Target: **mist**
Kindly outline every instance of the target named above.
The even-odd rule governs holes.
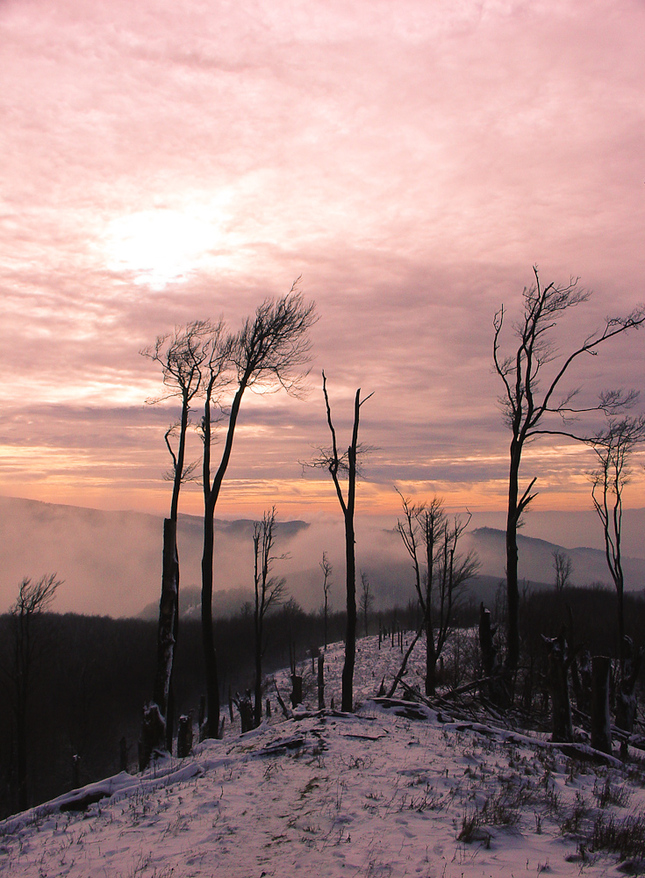
[[[161,573],[162,517],[140,513],[104,511],[0,496],[0,520],[3,539],[3,561],[0,576],[0,612],[6,612],[14,600],[22,577],[38,578],[45,573],[54,573],[64,581],[51,608],[57,611],[118,617],[138,616],[158,603]],[[340,513],[336,517],[319,515],[307,521],[277,521],[275,553],[274,575],[286,577],[288,592],[306,611],[317,610],[323,602],[320,563],[324,550],[332,566],[331,609],[344,609],[344,524]],[[534,512],[528,515],[520,540],[520,576],[525,579],[548,584],[553,581],[552,554],[554,546],[564,547],[573,558],[573,582],[579,586],[594,582],[610,583],[602,549],[602,531],[593,513]],[[359,589],[361,571],[369,578],[377,609],[406,604],[413,596],[413,576],[411,566],[396,530],[396,517],[356,516],[356,552]],[[216,520],[215,577],[215,607],[231,613],[252,597],[253,553],[253,519]],[[476,550],[482,564],[481,577],[504,579],[503,513],[475,513],[461,544],[463,550]],[[202,520],[197,516],[180,515],[178,534],[181,580],[180,591],[197,600],[201,582]],[[645,521],[645,509],[625,512],[624,560],[627,589],[641,589],[645,580],[645,561],[640,560],[639,540]]]
[[[23,577],[39,578],[44,572],[55,572],[65,583],[59,588],[53,608],[57,611],[116,616],[138,616],[148,604],[158,602],[161,577],[162,517],[139,513],[106,511],[13,498],[0,497],[0,515],[6,555],[0,573],[0,611],[5,612],[11,604]],[[336,518],[320,517],[310,522],[277,520],[274,575],[286,577],[289,594],[307,610],[317,609],[322,602],[322,574],[319,566],[324,550],[333,566],[331,600],[332,608],[342,609],[344,602],[344,534],[342,516]],[[376,596],[389,604],[389,595],[396,590],[398,579],[408,580],[406,560],[394,530],[395,520],[357,519],[357,564],[370,578]],[[217,520],[214,565],[215,591],[232,594],[236,606],[251,598],[253,585],[253,519]],[[202,521],[199,516],[179,515],[178,546],[180,565],[180,591],[201,588]],[[393,602],[406,603],[412,592],[403,585],[400,600]]]

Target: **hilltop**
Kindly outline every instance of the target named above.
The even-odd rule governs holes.
[[[492,715],[454,716],[447,702],[440,709],[383,699],[372,700],[383,676],[391,675],[401,659],[399,649],[374,637],[359,641],[356,694],[361,706],[354,715],[312,710],[313,688],[306,708],[287,721],[276,715],[245,736],[231,727],[223,740],[197,745],[195,755],[184,760],[165,759],[143,775],[122,773],[0,823],[0,875],[28,878],[76,878],[104,874],[120,878],[199,878],[223,874],[230,878],[294,875],[449,878],[484,876],[613,876],[642,873],[645,853],[645,777],[642,760],[633,749],[627,767],[612,757],[595,763],[584,746],[566,756],[541,730],[518,734]],[[338,702],[342,647],[338,644],[326,652],[327,694]],[[420,651],[413,658],[408,680],[417,683],[421,660]],[[279,687],[286,694],[286,672],[275,676]],[[469,634],[459,647],[467,652]]]

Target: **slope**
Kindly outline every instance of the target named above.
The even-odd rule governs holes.
[[[628,769],[612,758],[600,765],[566,756],[538,733],[528,737],[489,725],[457,719],[422,706],[370,700],[383,675],[390,676],[400,661],[400,650],[370,638],[360,641],[356,692],[363,705],[355,715],[305,711],[286,721],[275,718],[243,736],[233,730],[222,740],[203,743],[189,760],[165,759],[144,775],[122,774],[0,823],[0,875],[28,878],[111,876],[118,878],[199,878],[218,875],[236,878],[294,875],[449,878],[483,876],[572,875],[611,876],[638,874],[645,851],[643,768],[634,758]],[[326,653],[327,694],[337,699],[343,650],[337,645]],[[409,677],[417,678],[421,654],[415,655]],[[280,675],[277,683],[283,689],[287,674]]]

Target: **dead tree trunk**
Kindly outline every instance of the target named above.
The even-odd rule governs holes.
[[[321,651],[318,656],[317,669],[318,706],[319,710],[323,710],[325,706],[324,691],[325,686],[324,681],[324,655]]]
[[[157,704],[152,703],[145,706],[143,713],[142,732],[138,747],[139,763],[139,768],[141,772],[148,766],[152,757],[153,753],[165,750],[165,724]]]
[[[495,631],[492,627],[490,610],[487,609],[482,602],[480,605],[479,626],[479,641],[482,660],[483,675],[490,678],[495,672],[499,666],[496,649],[493,640]]]
[[[416,633],[403,659],[398,672],[387,694],[387,698],[392,698],[396,689],[406,670],[409,658],[424,628],[420,627]]]
[[[632,733],[636,715],[637,705],[635,689],[643,657],[642,648],[636,651],[631,637],[624,636],[622,654],[623,658],[620,678],[616,701],[616,724],[618,728],[630,734]]]
[[[591,655],[588,649],[584,647],[572,664],[572,681],[578,710],[586,714],[590,714],[591,710],[592,670],[592,664]]]
[[[178,737],[177,744],[177,754],[178,758],[185,758],[191,754],[193,745],[193,730],[192,717],[187,715],[182,715],[179,719]]]
[[[548,653],[547,678],[547,685],[551,696],[552,706],[552,741],[560,743],[568,743],[573,741],[573,728],[571,707],[569,693],[568,674],[571,663],[571,658],[564,633],[561,633],[557,638],[543,638]]]
[[[494,637],[496,632],[491,623],[491,613],[482,602],[480,606],[479,631],[479,639],[482,662],[483,675],[488,681],[488,696],[494,704],[501,707],[507,706],[510,701],[508,689],[505,684],[504,669],[499,661],[497,649],[494,644]]]
[[[345,534],[346,584],[346,618],[345,659],[342,672],[342,710],[348,712],[353,711],[353,682],[356,652],[356,627],[357,623],[356,590],[355,529],[354,522],[356,495],[356,483],[358,475],[357,459],[359,451],[358,441],[360,408],[370,398],[371,394],[362,400],[360,387],[356,392],[354,402],[354,418],[351,443],[345,454],[339,454],[335,429],[333,424],[330,405],[326,385],[326,377],[323,370],[323,388],[328,424],[332,439],[332,449],[324,453],[313,465],[324,467],[330,472],[344,517]],[[344,495],[341,480],[345,475],[347,479],[347,496]]]
[[[153,701],[158,706],[162,724],[160,731],[161,738],[152,742],[154,748],[162,748],[167,746],[166,731],[168,723],[171,678],[174,656],[178,600],[179,571],[176,534],[177,524],[176,520],[169,518],[164,520],[163,539],[163,553],[162,586],[159,611],[157,668],[153,693]]]
[[[302,676],[295,673],[291,674],[292,690],[290,697],[293,709],[294,708],[301,704],[303,699],[303,680]]]
[[[592,661],[592,688],[591,711],[591,744],[593,748],[606,753],[611,753],[611,729],[609,705],[609,681],[611,665],[610,657],[600,656],[593,656]]]
[[[236,696],[233,700],[233,702],[238,709],[240,715],[241,727],[241,732],[246,733],[254,728],[254,710],[253,705],[249,691],[241,696]]]

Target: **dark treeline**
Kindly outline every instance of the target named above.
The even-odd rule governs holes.
[[[45,801],[75,786],[114,773],[120,769],[119,742],[123,736],[130,746],[130,757],[135,756],[134,743],[139,730],[142,694],[150,687],[156,632],[154,623],[130,619],[116,620],[105,617],[44,613],[33,618],[31,637],[35,652],[27,704],[28,800],[30,805]],[[14,670],[12,616],[0,616],[0,816],[17,811],[16,732],[13,699]]]
[[[141,707],[148,696],[155,671],[156,622],[70,614],[41,613],[33,618],[31,636],[34,649],[34,672],[30,679],[28,702],[28,801],[30,806],[43,802],[75,787],[117,773],[122,767],[122,740],[125,741],[128,769],[135,770],[138,762],[137,744],[141,727]],[[265,674],[289,666],[290,646],[295,647],[296,660],[303,661],[325,643],[323,614],[307,614],[291,600],[271,613],[266,620],[267,647],[264,660]],[[13,637],[11,615],[0,616],[0,819],[18,810],[16,766],[16,726],[12,701]],[[233,618],[214,621],[221,664],[221,698],[226,704],[229,692],[244,692],[254,684],[253,616],[248,608]],[[200,621],[184,620],[181,626],[175,662],[176,714],[191,713],[197,720],[200,698],[204,693],[204,673]],[[328,642],[343,640],[345,622],[344,613],[329,613]],[[409,611],[400,610],[382,614],[383,624],[409,627],[415,623]],[[370,629],[379,630],[376,615]]]
[[[568,691],[575,693],[575,703],[584,712],[577,717],[584,724],[583,714],[590,714],[591,680],[584,677],[584,668],[591,672],[591,656],[605,656],[612,660],[609,683],[611,708],[615,725],[620,726],[619,706],[621,687],[620,646],[618,641],[617,602],[613,589],[597,586],[586,587],[566,587],[560,592],[551,590],[537,591],[524,596],[520,606],[520,622],[521,644],[518,680],[518,703],[530,714],[552,715],[552,679],[550,675],[549,642],[560,640],[567,643],[566,650],[571,659],[570,672],[566,675]],[[625,634],[632,640],[635,656],[645,649],[645,592],[625,594]],[[645,688],[642,676],[636,675],[634,694],[635,704],[645,700]],[[563,740],[572,732],[553,727],[554,739]]]
[[[525,651],[539,651],[542,646],[542,635],[550,637],[557,636],[563,627],[573,626],[572,636],[575,644],[585,646],[592,655],[604,655],[614,658],[619,656],[616,596],[613,589],[601,586],[585,587],[567,587],[560,593],[544,590],[531,593],[523,599],[521,607],[521,622],[522,640]],[[645,647],[645,592],[625,594],[626,634],[631,637],[636,647]]]

